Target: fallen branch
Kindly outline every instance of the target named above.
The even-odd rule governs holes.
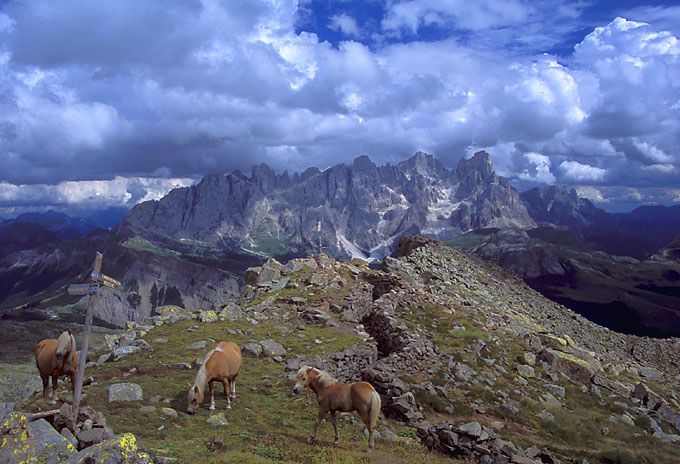
[[[29,422],[56,415],[60,412],[60,409],[54,409],[56,410],[52,410],[34,414],[27,418]]]

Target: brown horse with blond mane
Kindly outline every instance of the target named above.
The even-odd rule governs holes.
[[[42,380],[43,386],[43,397],[48,404],[56,404],[56,392],[59,377],[63,375],[69,375],[71,379],[71,391],[73,391],[75,383],[75,379],[78,367],[78,356],[76,352],[76,342],[74,337],[70,330],[66,331],[60,330],[60,336],[56,339],[46,339],[39,342],[35,351],[36,364]],[[50,377],[52,380],[52,395],[48,399],[48,388]]]
[[[231,399],[235,399],[236,391],[235,389],[236,379],[240,369],[242,361],[240,347],[236,344],[232,342],[220,342],[217,346],[207,354],[197,374],[193,385],[190,384],[190,389],[187,396],[188,405],[187,410],[187,414],[194,414],[197,410],[204,399],[204,389],[208,383],[211,400],[210,411],[215,409],[214,391],[212,381],[219,381],[223,383],[225,395],[227,399],[227,404],[226,409],[231,409]]]
[[[368,429],[370,449],[374,447],[374,432],[381,406],[380,397],[372,385],[366,382],[358,382],[347,384],[338,381],[326,372],[309,366],[303,366],[298,371],[296,384],[292,391],[299,393],[304,387],[308,387],[316,394],[319,410],[309,441],[315,440],[318,426],[328,412],[335,432],[335,445],[339,440],[339,434],[336,417],[336,411],[344,412],[357,411]]]

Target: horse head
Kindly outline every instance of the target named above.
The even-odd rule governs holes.
[[[75,349],[73,336],[70,330],[64,331],[60,330],[60,335],[57,341],[57,347],[55,353],[55,357],[58,361],[62,361],[66,357]]]
[[[300,393],[304,388],[309,386],[311,380],[313,368],[309,366],[302,366],[298,371],[297,375],[296,384],[293,389],[294,394]]]
[[[187,395],[187,403],[188,401],[187,412],[188,414],[193,415],[197,410],[202,402],[204,398],[203,390],[195,384],[191,385]]]

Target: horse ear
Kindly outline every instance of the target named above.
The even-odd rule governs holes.
[[[64,331],[61,329],[59,329],[59,333],[62,334]]]
[[[68,329],[69,336],[70,335],[72,335],[71,329]]]

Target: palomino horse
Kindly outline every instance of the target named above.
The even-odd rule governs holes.
[[[190,387],[187,398],[188,402],[187,413],[194,414],[204,399],[204,389],[208,383],[211,400],[210,411],[215,409],[214,391],[212,381],[220,381],[223,383],[225,396],[227,397],[227,404],[226,409],[231,409],[231,399],[235,399],[235,390],[236,378],[239,372],[241,366],[242,360],[240,348],[237,344],[230,342],[220,342],[215,349],[211,350],[206,356],[196,376],[194,383]]]
[[[338,381],[325,372],[309,366],[303,366],[298,371],[296,384],[292,391],[299,393],[304,387],[308,387],[316,394],[319,407],[319,411],[309,441],[314,441],[319,424],[329,411],[331,422],[335,431],[335,445],[339,440],[339,433],[336,418],[336,411],[344,412],[357,411],[368,429],[370,449],[374,447],[374,432],[381,406],[380,397],[372,385],[366,382],[358,382],[347,384]]]
[[[36,364],[38,369],[43,383],[43,395],[45,400],[50,404],[56,404],[56,394],[58,377],[64,375],[69,375],[71,379],[71,389],[73,392],[78,364],[78,356],[76,352],[76,341],[70,330],[66,331],[60,331],[60,335],[58,339],[46,339],[39,342],[35,350]],[[52,379],[52,396],[48,400],[48,388],[50,376]]]

